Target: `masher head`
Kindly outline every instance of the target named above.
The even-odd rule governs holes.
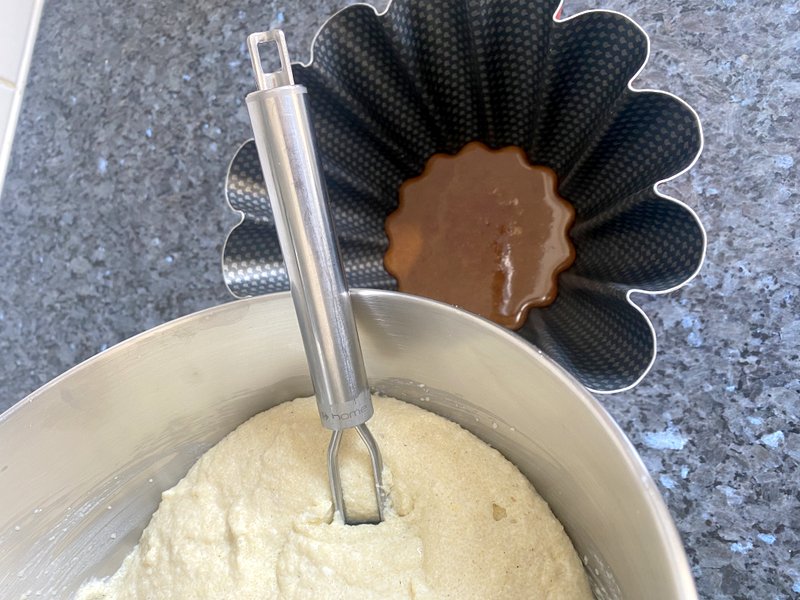
[[[359,436],[367,448],[369,455],[372,469],[377,510],[375,517],[370,519],[349,519],[346,509],[338,461],[338,455],[344,429],[333,431],[329,444],[327,456],[328,474],[334,505],[335,512],[340,514],[345,524],[351,525],[370,524],[376,524],[382,522],[387,501],[387,497],[383,484],[382,475],[383,465],[380,451],[374,438],[366,424],[361,424],[354,427]]]

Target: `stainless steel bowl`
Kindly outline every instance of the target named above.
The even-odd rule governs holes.
[[[250,416],[285,400],[312,393],[293,307],[288,294],[276,294],[219,306],[163,325],[105,351],[44,386],[0,417],[0,596],[15,599],[27,594],[67,598],[87,579],[112,574],[135,544],[159,501],[161,492],[175,484],[201,454]],[[391,292],[355,290],[354,301],[370,381],[377,390],[421,406],[456,421],[501,451],[530,479],[564,525],[588,571],[598,598],[693,599],[697,597],[681,541],[655,486],[630,443],[609,416],[580,385],[536,349],[500,328],[449,306]]]

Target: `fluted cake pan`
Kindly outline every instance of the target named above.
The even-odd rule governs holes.
[[[592,391],[609,392],[630,388],[642,379],[656,358],[655,329],[630,294],[669,292],[683,285],[698,272],[705,252],[705,232],[695,213],[687,205],[658,191],[658,185],[691,168],[702,148],[702,130],[695,112],[682,100],[666,92],[634,89],[632,82],[648,60],[649,41],[643,29],[625,15],[608,11],[589,11],[560,21],[557,1],[492,0],[396,0],[382,13],[367,5],[353,5],[332,16],[316,35],[309,64],[293,66],[296,80],[307,87],[325,175],[349,284],[353,287],[396,289],[396,282],[383,267],[387,243],[383,221],[397,206],[399,185],[421,173],[428,158],[437,153],[455,153],[470,141],[480,141],[493,148],[523,147],[531,163],[551,167],[559,177],[559,193],[575,207],[576,217],[570,234],[577,255],[573,266],[559,276],[559,294],[551,306],[532,309],[518,334],[543,350]],[[285,290],[289,286],[254,144],[246,141],[233,158],[225,187],[230,206],[242,214],[242,222],[230,233],[222,256],[226,284],[237,298]]]

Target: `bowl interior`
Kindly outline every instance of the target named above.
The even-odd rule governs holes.
[[[203,452],[249,417],[273,405],[312,392],[292,304],[286,293],[223,305],[170,323],[116,346],[66,373],[0,416],[0,587],[15,598],[27,593],[68,597],[86,580],[112,574],[136,542],[158,504],[161,492],[175,484]],[[354,291],[355,308],[370,381],[377,390],[414,403],[456,421],[504,453],[530,479],[564,525],[585,564],[598,598],[697,598],[685,555],[671,520],[650,477],[628,441],[594,399],[548,359],[520,339],[484,321],[448,306],[394,292]]]

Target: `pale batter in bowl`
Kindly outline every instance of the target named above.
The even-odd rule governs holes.
[[[78,594],[78,600],[115,599],[410,599],[590,599],[592,595],[580,561],[562,527],[525,477],[502,455],[453,422],[401,401],[374,397],[375,415],[368,423],[382,450],[391,505],[383,524],[348,526],[333,518],[325,456],[330,432],[321,427],[313,397],[287,402],[250,419],[204,455],[181,482],[163,494],[162,501],[137,546],[109,581],[88,583]],[[366,450],[349,431],[339,455],[349,515],[375,510]]]

